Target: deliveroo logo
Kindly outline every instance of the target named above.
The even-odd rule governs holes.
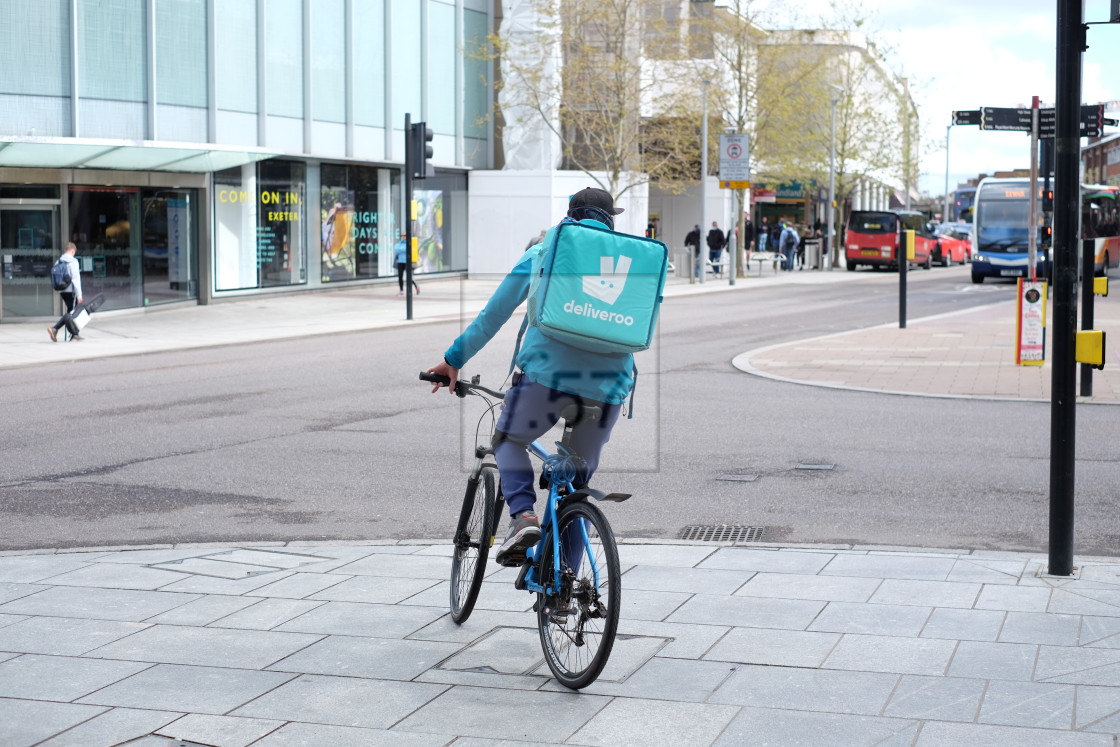
[[[606,256],[600,258],[600,275],[584,277],[582,283],[583,291],[588,294],[610,305],[615,303],[624,289],[629,269],[632,262],[631,258],[626,256],[619,256],[616,263],[612,257]]]

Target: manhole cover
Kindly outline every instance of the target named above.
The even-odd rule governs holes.
[[[765,527],[734,525],[691,525],[685,527],[681,530],[678,538],[684,540],[722,542],[756,542],[762,539]]]

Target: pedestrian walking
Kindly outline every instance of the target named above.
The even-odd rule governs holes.
[[[762,217],[758,227],[756,236],[757,248],[758,251],[763,252],[767,251],[769,246],[769,236],[770,228],[767,217]]]
[[[714,274],[721,277],[721,258],[723,250],[727,244],[727,238],[724,233],[718,226],[717,222],[713,221],[706,238],[706,242],[709,250],[709,260],[712,265]]]
[[[693,229],[687,234],[684,240],[685,245],[689,252],[691,261],[694,267],[694,276],[699,278],[699,272],[700,256],[699,252],[700,244],[700,228],[699,224],[695,224]]]
[[[786,271],[792,271],[795,257],[800,237],[792,224],[785,220],[780,223],[780,237],[776,243],[779,248],[784,259],[782,268]]]
[[[404,283],[407,267],[407,248],[405,239],[401,238],[397,243],[395,247],[395,260],[397,269],[399,290],[398,296],[404,296]],[[420,288],[413,277],[412,284],[416,294],[420,295]]]
[[[76,305],[83,302],[80,274],[80,266],[75,256],[77,248],[75,243],[70,242],[52,270],[52,281],[57,288],[61,283],[56,281],[55,274],[62,277],[69,276],[70,282],[59,289],[60,296],[67,309],[53,326],[46,328],[52,342],[57,342],[58,331],[65,325],[70,333],[72,341],[81,341],[85,339],[79,335],[80,331],[72,319],[72,313]]]

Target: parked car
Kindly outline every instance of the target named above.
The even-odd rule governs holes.
[[[926,269],[930,268],[933,254],[937,241],[922,214],[915,211],[896,210],[892,211],[854,211],[850,214],[845,235],[845,254],[847,270],[852,271],[861,265],[899,269],[899,250],[904,230],[913,230],[915,234],[915,256],[912,262]]]
[[[942,224],[936,228],[937,243],[933,255],[933,260],[946,267],[953,263],[964,264],[971,260],[971,241],[968,225],[964,224],[965,230],[961,230],[961,224]]]

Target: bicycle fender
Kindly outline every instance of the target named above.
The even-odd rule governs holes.
[[[593,498],[598,501],[615,502],[621,502],[630,498],[632,494],[620,493],[606,493],[602,491],[588,487],[576,491],[570,494],[566,499],[573,500],[585,499],[588,497]]]

